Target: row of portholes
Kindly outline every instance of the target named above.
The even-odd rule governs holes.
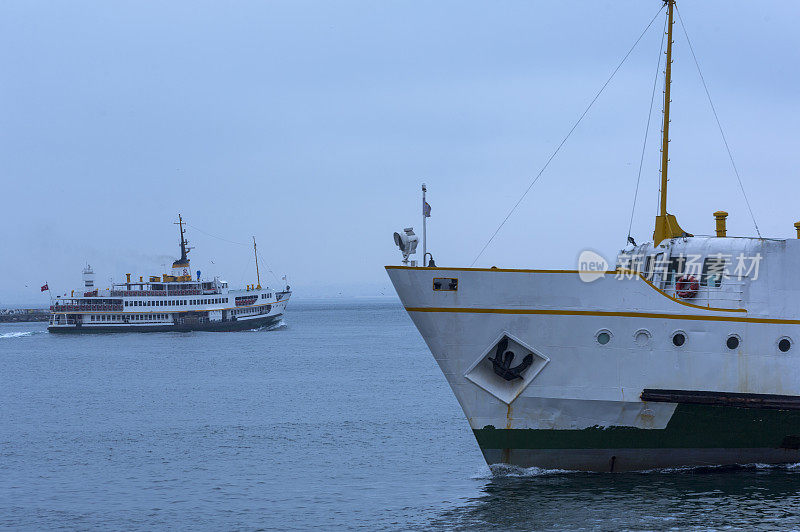
[[[637,345],[643,347],[648,345],[652,336],[649,331],[642,329],[635,333],[634,338]],[[687,334],[682,331],[677,331],[672,334],[671,340],[674,346],[681,347],[687,343]],[[599,330],[595,337],[597,342],[602,345],[609,344],[613,336],[610,330]],[[727,337],[725,345],[730,350],[737,350],[741,344],[741,339],[737,334],[733,334]],[[777,346],[780,351],[786,353],[792,348],[793,343],[791,339],[787,337],[782,337],[777,341]]]

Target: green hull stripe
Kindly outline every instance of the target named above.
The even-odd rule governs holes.
[[[800,411],[777,410],[686,404],[679,404],[665,429],[643,429],[631,427],[593,427],[577,430],[523,429],[497,429],[491,426],[473,430],[481,449],[574,449],[667,448],[779,448],[783,447],[797,449],[800,445]]]

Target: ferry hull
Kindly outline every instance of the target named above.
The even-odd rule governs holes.
[[[220,332],[243,331],[272,326],[280,322],[284,315],[280,314],[245,320],[183,324],[151,325],[114,325],[108,326],[88,325],[74,326],[76,325],[54,326],[47,327],[50,333],[63,334],[121,333],[140,332],[186,332],[197,331]]]
[[[609,274],[589,283],[579,281],[577,272],[388,267],[387,271],[401,300],[429,348],[463,410],[487,463],[569,470],[612,471],[757,463],[800,463],[800,348],[784,353],[778,349],[779,338],[800,338],[800,320],[736,310],[699,308],[672,300],[641,279],[616,280]],[[527,352],[533,357],[519,377],[506,380],[490,362],[503,341],[520,355],[512,364],[519,364]],[[742,341],[738,349],[726,348],[726,339],[735,334]],[[677,331],[686,336],[685,344],[677,346],[672,341]],[[668,392],[682,389],[684,398],[672,400]],[[709,404],[689,404],[701,397],[711,398]],[[648,399],[645,390],[665,392]],[[597,340],[605,331],[607,344]],[[449,279],[458,279],[447,292]]]
[[[489,465],[510,465],[523,468],[533,467],[550,470],[585,471],[592,472],[621,472],[710,467],[743,466],[756,464],[761,465],[777,465],[794,464],[800,462],[800,451],[769,448],[727,449],[679,449],[671,448],[649,449],[625,449],[584,449],[562,450],[540,449],[536,450],[526,449],[499,450],[493,449],[482,449],[484,457]]]
[[[752,464],[783,464],[800,462],[800,411],[701,405],[678,404],[664,429],[650,429],[627,426],[595,426],[577,430],[541,429],[497,429],[490,426],[473,431],[488,464],[509,464],[522,467],[612,472],[678,467],[721,466]]]

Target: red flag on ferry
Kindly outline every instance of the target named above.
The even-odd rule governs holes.
[[[47,282],[45,285],[41,286],[41,290],[42,292],[47,291],[49,291],[49,288]]]

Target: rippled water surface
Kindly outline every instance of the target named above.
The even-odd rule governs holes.
[[[689,470],[617,475],[516,470],[488,471],[460,410],[430,354],[403,310],[394,302],[291,302],[284,326],[276,330],[233,333],[162,333],[62,337],[46,334],[44,324],[0,324],[0,526],[15,529],[69,528],[130,529],[177,528],[214,529],[306,529],[310,528],[514,530],[800,529],[800,470],[793,467]]]

